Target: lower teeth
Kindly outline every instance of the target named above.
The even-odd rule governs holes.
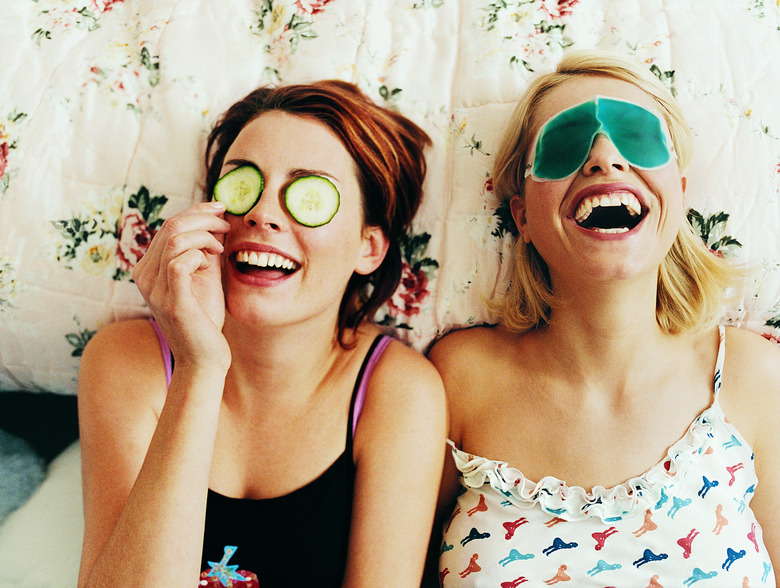
[[[598,232],[605,233],[615,234],[616,233],[624,233],[629,231],[629,227],[621,227],[617,228],[597,228],[591,229]]]

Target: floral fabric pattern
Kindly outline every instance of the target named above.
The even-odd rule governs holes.
[[[17,141],[14,137],[15,131],[23,122],[27,117],[26,113],[14,111],[6,116],[4,121],[0,118],[0,198],[7,189],[10,179],[10,173],[9,162],[13,152],[17,147]]]
[[[301,42],[318,38],[317,30],[314,26],[316,17],[324,12],[327,5],[333,0],[296,0],[292,3],[276,0],[261,0],[259,9],[255,12],[255,20],[251,27],[252,33],[263,40],[263,50],[271,62],[276,63],[276,67],[267,66],[266,75],[271,74],[273,78],[280,80],[282,76],[280,70],[281,66],[289,61]]]
[[[0,255],[0,313],[8,312],[13,306],[14,300],[18,295],[19,283],[15,276],[16,269],[12,259]]]
[[[146,251],[157,230],[164,220],[160,216],[160,211],[167,201],[166,196],[150,196],[149,192],[143,185],[136,193],[130,196],[123,210],[91,210],[80,216],[52,222],[60,237],[56,259],[66,267],[96,274],[109,275],[115,280],[128,280],[134,266]]]
[[[379,324],[407,330],[412,328],[409,324],[410,320],[420,313],[427,298],[431,295],[430,282],[434,279],[438,265],[437,261],[424,255],[430,240],[430,234],[425,233],[408,236],[402,240],[401,247],[403,261],[402,268],[401,283],[394,294],[386,305],[387,310],[384,319],[380,320]]]
[[[694,158],[686,172],[689,220],[713,253],[756,268],[727,310],[724,320],[780,342],[780,113],[777,108],[780,7],[776,2],[713,0],[704,8],[689,0],[495,0],[233,0],[225,10],[199,0],[0,0],[0,187],[0,390],[22,389],[75,394],[80,352],[91,335],[110,321],[149,314],[131,279],[132,270],[163,220],[202,198],[202,149],[211,126],[224,108],[257,86],[334,78],[356,82],[371,98],[412,118],[432,137],[424,200],[410,233],[402,240],[403,262],[401,285],[374,318],[419,351],[450,329],[494,321],[483,301],[504,291],[510,279],[509,263],[516,231],[506,202],[499,202],[492,189],[491,169],[503,130],[517,98],[533,76],[552,67],[569,49],[598,47],[629,55],[646,65],[676,96],[694,134]]]
[[[721,211],[706,217],[694,209],[690,208],[687,214],[687,218],[697,233],[712,252],[719,257],[730,257],[734,251],[742,247],[742,244],[735,238],[729,235],[723,235],[724,228],[729,218],[729,214]]]
[[[483,15],[479,22],[486,33],[501,34],[501,41],[509,46],[507,63],[510,68],[531,73],[544,65],[547,56],[573,45],[574,41],[566,34],[567,21],[573,17],[580,0],[545,0],[535,1],[521,0],[507,1],[485,2],[481,9]]]

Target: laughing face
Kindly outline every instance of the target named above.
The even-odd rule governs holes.
[[[364,226],[361,194],[354,162],[336,135],[327,127],[314,119],[273,110],[261,114],[245,126],[227,152],[221,172],[222,176],[240,166],[252,166],[261,172],[264,182],[260,198],[245,215],[224,215],[232,226],[226,237],[223,258],[223,279],[228,313],[242,323],[278,324],[304,320],[308,317],[321,316],[328,322],[335,321],[347,283],[353,273],[371,273],[382,261],[386,248],[385,237],[378,228]],[[295,180],[307,176],[321,176],[336,186],[342,203],[329,223],[316,227],[305,226],[294,219],[285,205],[285,191]]]
[[[586,131],[570,132],[569,144],[559,141],[557,147],[564,158],[582,142],[583,132],[587,142],[583,154],[584,162],[573,161],[572,170],[550,158],[550,165],[560,168],[542,180],[534,176],[530,166],[524,186],[524,199],[516,195],[511,202],[513,215],[523,239],[533,245],[548,265],[554,287],[568,276],[609,280],[628,278],[641,275],[654,278],[684,219],[684,196],[685,179],[681,177],[673,152],[651,169],[631,163],[648,146],[632,152],[630,142],[634,140],[635,124],[618,111],[618,115],[599,129],[600,121],[585,121],[593,131],[591,140]],[[627,104],[655,123],[659,133],[668,134],[654,99],[633,84],[605,76],[579,76],[555,86],[543,99],[534,117],[534,133],[539,134],[544,124],[563,112],[575,112],[586,100],[595,103],[605,98],[612,104]]]

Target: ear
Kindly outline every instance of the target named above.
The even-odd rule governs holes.
[[[355,272],[362,275],[366,275],[370,274],[378,268],[383,261],[389,247],[389,239],[379,226],[367,226],[363,229],[362,248],[355,270]]]
[[[520,235],[524,242],[530,243],[530,238],[527,233],[526,228],[526,212],[525,199],[517,195],[512,195],[510,201],[510,210]]]
[[[683,197],[683,198],[684,203],[687,203],[686,196],[687,181],[687,177],[685,176],[681,176],[681,186]]]

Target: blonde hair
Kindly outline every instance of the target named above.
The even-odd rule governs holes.
[[[493,184],[496,195],[502,200],[515,196],[524,197],[525,165],[532,138],[531,131],[535,123],[534,116],[541,102],[552,89],[575,76],[608,76],[633,84],[653,98],[665,120],[676,152],[680,172],[689,164],[692,153],[692,135],[680,109],[669,91],[647,68],[620,55],[603,51],[582,50],[566,53],[554,71],[535,78],[522,95],[511,116],[493,166]],[[695,233],[689,222],[685,219],[659,270],[657,286],[656,319],[663,331],[672,334],[709,327],[718,321],[723,307],[725,289],[737,282],[737,272],[724,260],[714,255]],[[531,243],[518,238],[513,254],[512,280],[505,296],[489,301],[490,308],[499,315],[500,323],[508,329],[517,332],[525,332],[549,322],[552,311],[558,302],[552,286],[547,265]]]

